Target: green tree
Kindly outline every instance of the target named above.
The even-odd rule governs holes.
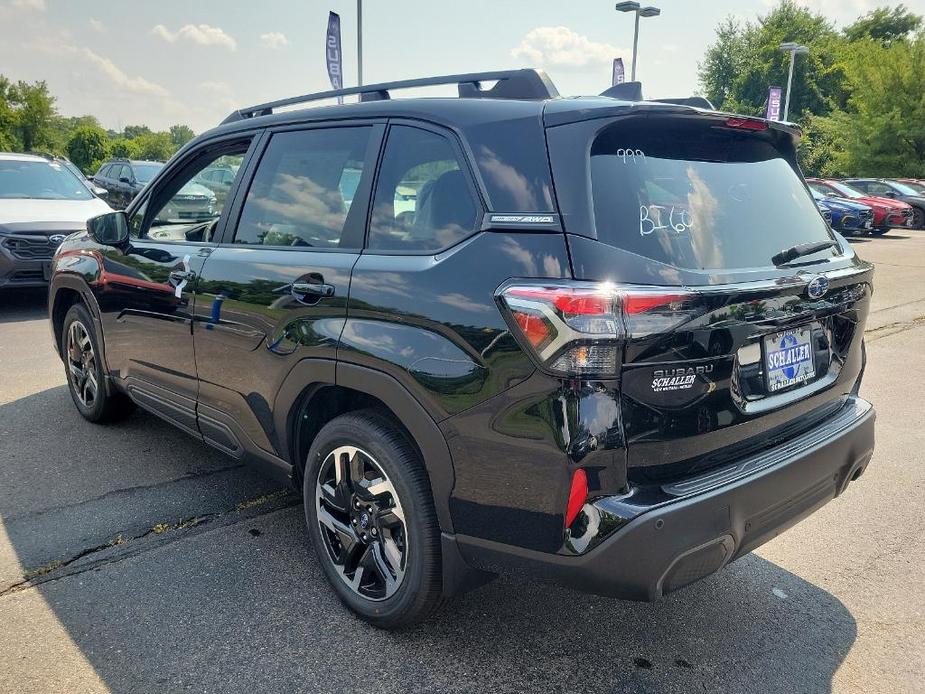
[[[69,159],[87,174],[96,171],[103,160],[108,156],[109,144],[105,131],[100,127],[92,125],[83,125],[76,128],[71,135],[67,143],[66,149]]]
[[[47,83],[43,81],[28,83],[24,81],[18,81],[11,91],[15,115],[15,125],[23,150],[28,151],[47,146],[51,143],[50,136],[51,123],[56,113],[54,104],[55,98],[49,94]]]
[[[786,84],[790,57],[778,49],[781,42],[792,41],[810,46],[810,53],[797,58],[790,97],[790,120],[798,120],[802,112],[824,115],[843,106],[847,98],[845,87],[843,40],[828,19],[788,0],[784,0],[766,15],[753,22],[740,23],[731,18],[724,21],[717,29],[717,41],[708,48],[704,59],[699,65],[699,77],[702,90],[718,108],[756,115],[763,112],[769,86]]]
[[[169,133],[165,132],[151,132],[137,136],[133,141],[138,146],[138,158],[150,160],[168,160],[177,149],[172,142]]]
[[[18,149],[18,138],[14,130],[15,122],[15,114],[13,110],[11,90],[12,85],[9,79],[0,74],[0,151],[12,151]]]
[[[889,46],[872,39],[852,43],[852,59],[848,66],[848,75],[853,91],[845,111],[833,115],[831,124],[843,143],[843,151],[839,158],[839,165],[852,175],[925,177],[925,48],[925,34],[920,34],[912,41],[894,41]]]
[[[886,7],[878,8],[866,14],[844,29],[843,33],[849,41],[856,41],[864,39],[871,39],[886,46],[890,45],[896,41],[905,40],[912,34],[920,29],[923,24],[923,18],[910,12],[903,4],[892,8]]]
[[[123,135],[126,139],[135,139],[142,135],[148,135],[152,133],[151,129],[147,126],[143,125],[129,125],[124,128]]]
[[[169,133],[171,141],[176,149],[178,149],[194,138],[195,134],[191,128],[182,124],[170,126]]]
[[[746,62],[744,33],[741,23],[733,17],[727,17],[716,29],[716,41],[708,50],[703,61],[699,66],[701,87],[705,96],[718,108],[723,108],[733,97],[734,85]]]
[[[139,158],[140,148],[138,144],[135,140],[127,139],[123,137],[118,137],[110,141],[110,155],[114,157],[133,159]]]

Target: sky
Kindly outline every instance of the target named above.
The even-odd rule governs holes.
[[[157,130],[185,122],[198,133],[213,127],[237,107],[330,88],[324,65],[324,40],[329,9],[342,17],[345,86],[356,85],[356,0],[0,0],[0,73],[14,80],[46,80],[63,116],[94,114],[105,127],[119,130],[129,124],[145,124]],[[444,74],[525,67],[545,68],[563,95],[596,94],[610,86],[612,58],[622,57],[629,71],[633,33],[632,15],[615,12],[611,0],[363,0],[364,82],[369,83]],[[728,15],[751,20],[773,8],[774,0],[651,0],[663,10],[661,16],[641,20],[637,74],[648,98],[690,96],[697,89],[697,63],[714,36],[715,25]],[[799,0],[843,26],[887,0]],[[925,0],[906,0],[906,7],[925,15]]]

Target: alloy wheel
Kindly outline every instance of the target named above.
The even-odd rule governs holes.
[[[339,576],[355,593],[366,599],[377,601],[391,597],[402,583],[408,558],[408,539],[404,513],[394,486],[380,466],[369,453],[353,446],[340,446],[328,454],[320,467],[316,485],[316,513],[324,546]]]
[[[87,408],[92,408],[97,401],[99,385],[98,387],[95,352],[86,327],[79,321],[74,321],[69,325],[67,340],[67,365],[70,375],[70,382],[72,390],[77,399]]]

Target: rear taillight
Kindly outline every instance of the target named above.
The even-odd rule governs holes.
[[[673,329],[691,315],[689,309],[695,295],[676,288],[621,286],[604,283],[564,282],[559,284],[519,283],[502,287],[498,294],[498,300],[516,336],[543,369],[558,375],[611,376],[617,373],[623,344],[627,340]]]

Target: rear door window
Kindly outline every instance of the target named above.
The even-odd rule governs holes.
[[[770,266],[773,255],[794,245],[833,238],[798,174],[772,143],[766,133],[744,133],[702,122],[680,123],[666,119],[662,124],[647,119],[628,119],[604,130],[594,141],[591,152],[591,172],[594,218],[598,240],[650,259],[680,268],[711,270]],[[833,252],[827,249],[803,260],[817,259]]]
[[[447,138],[428,130],[398,125],[391,128],[378,178],[370,226],[368,248],[379,250],[432,251],[451,246],[476,230],[478,210],[471,188],[455,149]]]

